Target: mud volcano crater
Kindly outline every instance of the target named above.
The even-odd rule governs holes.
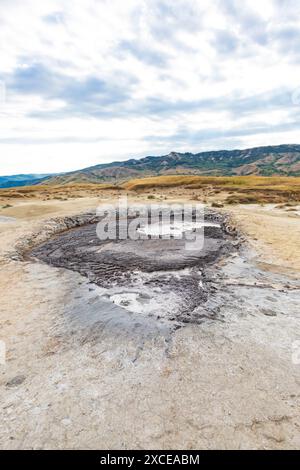
[[[102,219],[94,217],[85,225],[68,230],[53,237],[32,250],[31,255],[35,258],[50,265],[75,271],[88,278],[90,282],[97,286],[98,295],[126,310],[129,314],[136,314],[146,317],[153,317],[161,322],[173,322],[178,325],[191,322],[199,322],[208,315],[204,305],[210,295],[209,281],[206,267],[217,266],[219,261],[237,249],[238,244],[235,230],[229,225],[225,216],[207,209],[203,223],[190,226],[172,226],[172,216],[169,226],[171,230],[186,232],[196,231],[204,233],[204,243],[193,249],[186,249],[186,240],[184,236],[180,239],[171,235],[171,239],[166,239],[156,233],[156,228],[150,218],[146,227],[140,226],[137,230],[144,233],[143,239],[126,239],[100,240],[96,234],[97,223]],[[122,225],[129,224],[133,218],[123,219],[117,216],[117,235]]]

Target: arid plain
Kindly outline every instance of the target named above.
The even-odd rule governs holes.
[[[156,181],[132,182],[122,187],[92,185],[46,186],[0,190],[0,275],[1,297],[0,313],[1,339],[6,345],[6,363],[0,366],[1,423],[0,448],[91,448],[157,448],[162,449],[225,448],[297,448],[300,444],[300,352],[299,284],[300,260],[300,223],[299,178],[295,178],[291,189],[289,180],[276,182],[276,191],[261,181],[259,191],[255,180],[241,188],[241,183],[229,178],[218,186],[214,181],[169,181],[159,185]],[[210,289],[209,308],[218,307],[216,316],[204,316],[199,323],[189,323],[171,332],[161,326],[141,329],[139,322],[131,323],[124,317],[119,323],[112,317],[100,327],[93,316],[101,314],[98,287],[77,272],[48,265],[20,254],[20,246],[29,248],[66,229],[66,218],[93,211],[100,203],[115,202],[125,193],[131,201],[150,202],[199,201],[228,217],[243,241],[240,251],[218,261],[214,284]]]

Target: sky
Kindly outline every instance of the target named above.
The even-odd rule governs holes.
[[[300,0],[13,0],[0,0],[0,174],[63,172],[117,160],[167,154],[171,151],[195,152],[300,142]]]

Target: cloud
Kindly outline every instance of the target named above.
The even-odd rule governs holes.
[[[122,41],[118,46],[118,51],[121,57],[126,54],[130,54],[138,60],[145,64],[152,65],[156,67],[166,67],[168,59],[168,55],[157,49],[152,48],[147,45],[142,46],[138,41]]]
[[[26,65],[16,68],[12,76],[6,77],[6,82],[10,90],[19,94],[35,94],[39,95],[42,94],[50,97],[52,93],[58,92],[61,85],[61,78],[41,64],[37,63],[34,63],[30,65]]]
[[[65,14],[62,12],[59,11],[52,13],[45,16],[41,19],[47,23],[54,24],[59,24],[64,23],[65,19]]]
[[[237,49],[239,45],[239,41],[237,36],[236,36],[230,32],[223,30],[216,32],[213,42],[213,45],[216,50],[221,54],[225,54],[234,53]]]
[[[155,1],[149,2],[144,12],[149,19],[149,29],[154,39],[158,41],[175,41],[177,45],[176,37],[179,33],[184,32],[199,31],[202,24],[200,2],[196,2],[181,0],[174,1],[170,0],[153,0]]]
[[[72,0],[2,0],[0,36],[0,77],[6,88],[6,101],[0,104],[1,133],[0,137],[1,173],[8,173],[8,168],[15,168],[19,171],[62,171],[100,162],[179,150],[196,151],[214,148],[300,141],[299,107],[291,98],[300,85],[299,55],[300,5],[297,1],[264,0],[263,7],[260,0],[198,0],[112,0],[108,1]]]
[[[68,115],[95,116],[104,116],[110,113],[113,114],[113,107],[121,104],[130,99],[130,95],[129,91],[132,84],[136,84],[135,79],[129,76],[122,76],[122,83],[114,82],[91,76],[84,78],[76,78],[58,73],[40,63],[34,63],[16,69],[12,76],[8,76],[6,80],[9,90],[18,94],[43,96],[46,100],[59,100],[65,105],[56,110],[47,110],[43,109],[35,110],[29,110],[28,116],[46,118],[63,118]]]

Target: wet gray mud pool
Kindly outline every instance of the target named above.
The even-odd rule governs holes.
[[[296,315],[297,307],[299,303],[299,286],[296,281],[260,268],[256,265],[240,237],[224,215],[207,210],[204,221],[200,227],[172,227],[176,231],[204,230],[204,245],[187,251],[184,237],[165,239],[156,235],[156,227],[149,225],[147,229],[138,227],[147,237],[136,240],[128,239],[100,240],[96,234],[97,221],[94,216],[89,223],[63,232],[54,236],[31,250],[30,257],[52,266],[77,272],[88,280],[89,294],[77,295],[78,308],[73,308],[74,318],[87,326],[98,325],[112,325],[118,329],[141,331],[150,330],[171,332],[189,323],[199,324],[205,321],[225,321],[233,316],[258,315],[274,316],[281,315]],[[118,224],[124,223],[119,219]]]

